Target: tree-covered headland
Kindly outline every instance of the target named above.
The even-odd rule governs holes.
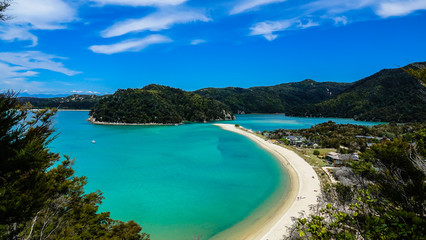
[[[0,94],[0,239],[115,239],[120,240],[124,239],[145,240],[149,239],[149,235],[142,232],[142,228],[134,221],[124,222],[111,219],[109,212],[97,212],[103,198],[101,192],[85,193],[83,188],[87,182],[86,177],[76,177],[72,168],[73,160],[66,156],[62,160],[59,154],[52,152],[49,148],[49,143],[55,138],[52,120],[56,110],[47,109],[36,111],[29,111],[30,105],[22,105],[13,93]]]
[[[234,116],[229,108],[224,104],[216,100],[206,98],[194,93],[183,91],[184,90],[158,85],[152,84],[140,89],[120,89],[113,94],[99,100],[91,111],[90,114],[93,121],[113,123],[137,123],[148,124],[152,123],[167,124],[176,124],[184,122],[206,122],[216,120],[233,120]]]

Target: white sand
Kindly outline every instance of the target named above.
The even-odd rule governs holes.
[[[291,189],[276,210],[272,212],[271,216],[265,216],[265,219],[255,226],[251,226],[246,232],[242,238],[240,234],[238,239],[251,239],[274,240],[283,239],[283,235],[288,235],[288,231],[287,227],[293,225],[292,217],[299,217],[300,212],[310,213],[310,205],[316,204],[320,191],[320,183],[317,175],[312,166],[294,152],[265,140],[255,135],[236,127],[231,124],[213,124],[226,130],[238,133],[249,138],[274,155],[288,171],[291,179]],[[233,239],[228,236],[224,239]]]

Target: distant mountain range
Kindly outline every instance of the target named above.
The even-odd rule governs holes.
[[[352,83],[318,82],[309,79],[300,82],[286,83],[273,86],[245,88],[230,87],[224,88],[206,88],[192,92],[209,99],[213,99],[221,102],[228,106],[235,113],[284,113],[291,116],[334,117],[353,118],[357,120],[407,122],[426,121],[426,87],[417,79],[413,77],[400,68],[394,69],[385,69],[368,77]],[[65,109],[92,109],[97,102],[106,96],[86,95],[70,95],[72,96],[46,99],[22,97],[22,101],[29,101],[35,108],[54,107]],[[405,67],[413,67],[426,66],[426,62],[411,64]]]

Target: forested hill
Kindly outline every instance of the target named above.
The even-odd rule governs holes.
[[[42,98],[32,97],[21,97],[19,98],[21,102],[29,102],[34,106],[32,107],[40,109],[45,108],[72,109],[91,109],[95,105],[98,100],[103,98],[108,95],[103,96],[91,95],[82,95],[74,94],[66,97]]]
[[[95,105],[90,114],[94,121],[114,123],[154,123],[169,124],[180,123],[185,121],[200,122],[205,122],[215,120],[230,120],[235,118],[227,105],[215,100],[205,98],[197,94],[174,88],[152,84],[140,89],[121,89],[115,92],[114,94],[101,99]]]
[[[334,117],[353,118],[357,120],[380,121],[411,122],[422,121],[426,121],[426,87],[417,79],[400,68],[395,69],[385,69],[373,75],[358,81],[340,94],[335,98],[316,104],[306,104],[287,112],[288,115],[301,116],[330,117]],[[405,67],[417,68],[426,66],[426,62],[411,64]]]
[[[286,83],[273,86],[259,87],[254,87],[246,89],[233,87],[221,88],[206,88],[195,91],[197,94],[218,100],[228,105],[234,113],[285,113],[304,104],[315,104],[333,98],[352,85],[349,83],[322,82],[316,82],[313,80],[308,79],[300,82]]]

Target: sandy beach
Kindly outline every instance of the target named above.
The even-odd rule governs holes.
[[[282,200],[276,208],[269,211],[267,215],[256,221],[254,225],[249,225],[239,224],[213,237],[213,239],[248,239],[277,240],[288,234],[287,227],[293,225],[292,217],[299,217],[301,211],[310,214],[310,205],[315,204],[320,193],[320,183],[316,173],[312,167],[303,159],[294,152],[265,140],[240,128],[238,128],[231,124],[213,124],[225,130],[231,131],[246,136],[274,155],[284,168],[289,172],[291,184],[290,191],[286,196],[282,196]]]

